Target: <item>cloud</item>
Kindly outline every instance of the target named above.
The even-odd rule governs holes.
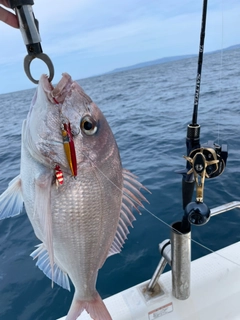
[[[168,56],[194,53],[198,51],[201,20],[202,2],[189,0],[170,0],[166,1],[152,0],[134,0],[128,1],[110,0],[72,0],[62,5],[58,0],[36,0],[33,8],[36,18],[39,20],[43,51],[51,57],[54,63],[57,75],[64,70],[73,74],[77,77],[92,75],[119,67]],[[238,31],[240,27],[240,5],[239,0],[230,0],[226,3],[218,0],[210,0],[208,7],[205,51],[209,51],[239,43]],[[19,31],[8,27],[0,23],[1,58],[0,63],[0,73],[4,72],[6,78],[0,87],[1,91],[9,78],[8,88],[14,81],[11,77],[15,73],[22,71],[22,61],[27,52]],[[36,73],[41,72],[41,65],[34,67]],[[26,82],[22,81],[21,86]]]

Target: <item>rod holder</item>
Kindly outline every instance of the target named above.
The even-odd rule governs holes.
[[[172,295],[179,300],[185,300],[189,298],[190,294],[190,285],[191,263],[191,224],[186,228],[182,228],[183,221],[172,223],[171,234],[171,240],[167,239],[159,244],[159,250],[162,257],[149,283],[144,285],[141,289],[144,298],[147,302],[151,299],[164,294],[164,289],[158,281],[167,264],[169,264],[172,270]],[[240,201],[235,201],[216,207],[210,210],[210,215],[213,216],[238,208],[240,209]]]
[[[172,268],[172,293],[174,297],[180,300],[186,300],[190,295],[190,284],[191,262],[191,232],[182,233],[180,232],[181,228],[181,222],[177,222],[172,225],[171,240],[171,246]]]
[[[171,265],[171,247],[170,240],[168,239],[163,241],[163,242],[159,244],[159,250],[162,257],[151,279],[147,285],[143,287],[142,292],[146,300],[148,300],[156,296],[164,294],[163,290],[160,286],[158,282],[159,279],[165,268],[167,264]]]

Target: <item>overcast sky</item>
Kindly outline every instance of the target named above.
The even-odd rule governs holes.
[[[123,67],[142,62],[169,56],[198,53],[202,8],[202,0],[88,0],[70,0],[66,1],[52,0],[36,0],[33,8],[36,18],[39,20],[43,51],[51,57],[55,67],[55,76],[53,82],[57,82],[60,78],[61,73],[67,72],[75,79],[80,79],[110,71],[116,68]],[[26,54],[26,49],[19,30],[11,28],[0,22],[0,93],[10,92],[35,87],[28,79],[23,70],[23,60]],[[208,11],[205,48],[206,52],[240,43],[240,0],[208,0]],[[34,77],[39,78],[41,74],[48,72],[44,64],[34,60],[32,64],[32,72]]]

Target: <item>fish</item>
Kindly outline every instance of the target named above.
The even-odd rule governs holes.
[[[23,212],[23,204],[36,236],[41,241],[31,254],[32,258],[36,260],[36,264],[51,281],[70,291],[70,280],[75,288],[73,299],[66,320],[75,320],[85,309],[94,320],[112,320],[111,316],[96,289],[96,282],[98,271],[108,257],[120,252],[135,218],[133,211],[140,212],[140,207],[144,208],[142,202],[147,200],[139,189],[146,189],[129,170],[123,169],[117,144],[111,129],[103,113],[84,91],[77,82],[73,81],[69,74],[63,73],[61,79],[55,87],[49,81],[46,75],[41,76],[36,92],[33,98],[27,118],[23,121],[22,132],[20,174],[11,181],[7,189],[0,197],[0,219],[13,217]]]

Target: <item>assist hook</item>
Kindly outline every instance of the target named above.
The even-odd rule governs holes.
[[[18,18],[21,33],[28,52],[28,54],[24,60],[24,70],[27,76],[33,83],[38,84],[38,80],[35,80],[32,76],[30,69],[30,65],[32,61],[36,58],[40,59],[47,65],[49,72],[49,81],[51,82],[54,76],[54,67],[49,57],[42,51],[40,34],[39,33],[39,27],[38,22],[34,15],[32,8],[34,1],[32,0],[9,0],[9,3],[12,9],[14,9]]]

